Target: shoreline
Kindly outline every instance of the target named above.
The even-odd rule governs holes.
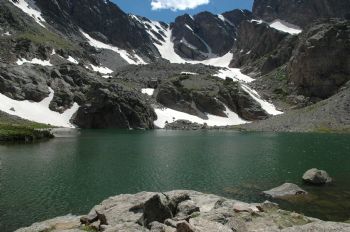
[[[226,198],[211,194],[206,194],[194,191],[186,190],[176,190],[170,192],[162,193],[146,192],[142,192],[135,194],[124,194],[111,197],[92,208],[88,215],[80,216],[69,215],[55,218],[46,221],[35,223],[28,227],[18,229],[16,232],[47,231],[124,231],[164,231],[168,232],[185,231],[221,231],[225,232],[234,231],[257,231],[268,232],[281,231],[285,232],[308,231],[350,231],[350,223],[329,222],[305,216],[301,214],[280,209],[277,204],[267,201],[260,203],[246,203]],[[173,213],[167,214],[167,206]],[[184,226],[189,230],[182,230],[178,228]]]

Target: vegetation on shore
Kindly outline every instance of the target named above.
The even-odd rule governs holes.
[[[53,136],[49,129],[53,126],[33,122],[26,120],[0,112],[0,142],[11,142],[22,141],[27,142],[39,140],[44,139],[48,139],[53,138]]]

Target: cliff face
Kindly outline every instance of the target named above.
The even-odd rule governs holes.
[[[181,56],[188,59],[203,60],[215,56],[223,56],[231,50],[237,36],[237,29],[240,23],[245,20],[249,20],[253,17],[249,11],[234,10],[232,11],[223,13],[222,15],[215,15],[209,12],[203,12],[193,16],[187,15],[179,16],[171,26],[174,43],[176,52]]]
[[[346,0],[255,0],[253,7],[253,14],[258,17],[270,22],[276,19],[280,19],[299,26],[304,27],[309,24],[318,19],[323,18],[350,18],[350,1]]]
[[[299,89],[299,93],[309,97],[313,97],[325,99],[336,93],[340,87],[350,80],[350,25],[349,21],[335,20],[325,20],[324,21],[313,25],[300,35],[299,38],[298,44],[288,65],[288,74],[290,82],[293,82]]]
[[[86,32],[93,35],[97,39],[114,45],[123,49],[132,49],[140,51],[143,54],[152,53],[153,55],[157,55],[156,49],[153,44],[152,40],[143,27],[130,16],[125,13],[116,5],[110,1],[96,0],[37,0],[36,3],[46,17],[54,20],[55,24],[54,24],[60,31],[75,30],[80,28]]]

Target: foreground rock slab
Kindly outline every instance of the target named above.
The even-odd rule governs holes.
[[[98,228],[100,231],[115,232],[133,232],[152,231],[174,232],[178,231],[213,232],[231,232],[235,231],[246,232],[252,231],[269,232],[281,231],[285,232],[304,231],[329,231],[346,232],[350,231],[350,224],[345,223],[325,222],[317,219],[311,218],[292,212],[281,210],[276,204],[269,202],[250,204],[214,195],[191,191],[183,191],[178,190],[165,193],[142,192],[133,195],[129,194],[115,196],[107,199],[93,208],[89,214],[83,217],[92,218],[97,212],[104,215],[108,224]],[[17,232],[34,232],[41,231],[62,232],[95,231],[91,228],[80,224],[80,220],[81,216],[67,216],[55,218],[47,221],[36,223],[29,227],[18,229]],[[150,222],[151,218],[146,215],[149,223],[147,227],[145,227],[139,223],[140,219],[145,217],[145,210],[151,210],[155,206],[164,210],[164,217],[158,217],[163,214],[163,210],[157,212],[156,221]],[[246,208],[249,210],[237,211],[237,206]],[[169,217],[173,217],[166,219],[163,223],[163,219]],[[148,206],[152,203],[152,207]]]

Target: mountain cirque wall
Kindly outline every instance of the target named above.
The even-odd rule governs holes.
[[[104,231],[108,232],[117,231],[126,231],[131,232],[142,231],[191,232],[232,232],[236,231],[249,232],[257,231],[266,232],[298,232],[321,231],[341,231],[345,232],[350,231],[350,224],[345,223],[329,222],[322,221],[314,218],[310,218],[294,212],[290,212],[279,209],[277,205],[267,201],[260,204],[250,204],[213,195],[192,191],[171,191],[173,192],[161,193],[142,192],[132,195],[127,194],[110,197],[94,207],[87,216],[81,217],[70,215],[56,218],[42,222],[36,223],[29,227],[19,229],[15,232],[54,231],[55,232],[64,231],[94,231],[94,228],[99,228]],[[86,223],[91,219],[95,221],[94,217],[98,220],[88,226],[81,225],[80,221]]]
[[[350,18],[350,1],[344,0],[255,0],[253,7],[253,14],[258,17],[266,21],[271,22],[276,19],[280,19],[293,24],[303,27],[303,28],[314,21],[321,18]]]

